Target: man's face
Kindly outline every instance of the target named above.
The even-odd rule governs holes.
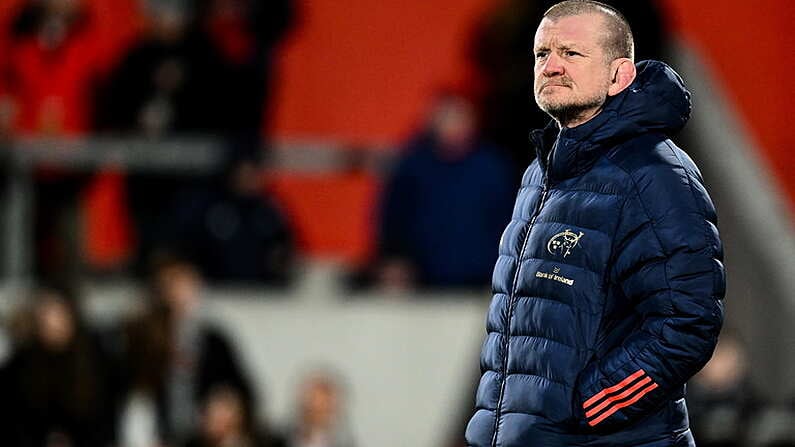
[[[611,67],[602,42],[605,32],[604,18],[597,13],[564,17],[556,20],[543,19],[536,33],[534,43],[534,96],[539,107],[564,125],[583,116],[588,118],[600,108],[606,99],[611,78]]]

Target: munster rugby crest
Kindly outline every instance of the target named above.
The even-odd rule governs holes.
[[[547,249],[550,254],[557,255],[562,254],[564,258],[570,254],[572,249],[574,249],[578,244],[580,240],[584,235],[583,231],[577,234],[568,229],[566,230],[555,235],[548,241]]]

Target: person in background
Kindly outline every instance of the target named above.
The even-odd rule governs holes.
[[[262,169],[257,154],[232,154],[217,181],[187,189],[178,194],[172,206],[172,213],[166,222],[162,222],[160,245],[165,248],[169,246],[193,260],[209,280],[230,283],[257,283],[275,286],[285,286],[289,284],[295,252],[292,231],[278,206],[265,194]]]
[[[0,370],[0,422],[3,444],[18,447],[107,447],[115,441],[115,422],[119,384],[110,359],[96,336],[88,331],[78,313],[75,302],[56,289],[39,289],[33,296],[29,308],[25,308],[16,322],[16,338],[11,356]]]
[[[293,8],[291,0],[272,0],[265,2],[250,0],[144,0],[145,31],[138,44],[130,49],[105,84],[99,99],[97,118],[100,130],[125,133],[140,132],[149,137],[162,137],[177,133],[208,134],[251,143],[258,141],[266,123],[272,77],[273,52],[293,22]]]
[[[104,82],[97,97],[96,118],[98,131],[129,135],[142,135],[149,138],[169,136],[175,132],[189,132],[214,131],[213,122],[223,111],[217,109],[211,99],[223,89],[224,85],[211,85],[207,79],[217,77],[220,55],[213,51],[203,35],[195,31],[193,2],[188,0],[147,0],[142,2],[145,21],[144,31],[137,42],[125,53]]]
[[[435,100],[427,127],[410,141],[385,186],[381,207],[377,281],[383,288],[408,289],[416,287],[440,288],[487,287],[497,255],[496,245],[503,227],[510,217],[512,195],[515,187],[511,164],[491,146],[478,137],[475,111],[471,102],[464,95],[451,91],[440,94]]]
[[[315,371],[308,375],[300,385],[298,393],[298,412],[296,420],[288,435],[287,447],[354,447],[355,443],[345,420],[345,398],[342,385],[332,374],[322,371]]]
[[[128,19],[123,26],[116,26],[116,9],[107,2],[80,0],[29,0],[21,4],[8,29],[3,30],[6,52],[0,65],[4,69],[1,78],[5,87],[2,92],[7,100],[13,101],[18,112],[13,127],[15,133],[25,135],[65,136],[81,135],[93,130],[93,106],[94,90],[135,35],[133,21]]]
[[[95,118],[98,133],[125,137],[155,139],[217,131],[213,124],[224,111],[219,109],[211,98],[223,91],[226,86],[222,84],[213,85],[208,81],[218,76],[220,55],[213,51],[202,34],[195,31],[195,9],[191,0],[147,0],[141,2],[145,26],[139,40],[127,51],[102,84],[97,93]],[[178,192],[189,185],[204,180],[201,176],[188,172],[184,173],[144,171],[129,173],[126,177],[128,200],[137,241],[133,262],[133,271],[140,276],[145,277],[148,263],[156,247],[157,236]]]
[[[6,29],[0,29],[0,50],[3,60],[0,64],[0,140],[14,141],[23,137],[48,137],[59,138],[81,136],[93,130],[93,100],[95,88],[135,33],[132,26],[114,26],[115,8],[108,2],[77,0],[29,0],[20,3]],[[45,279],[63,281],[65,276],[76,275],[80,264],[80,241],[75,230],[79,224],[78,207],[87,187],[96,184],[109,172],[94,176],[57,167],[39,165],[34,174],[34,232],[36,243],[35,272]],[[124,24],[134,22],[128,19]]]
[[[224,152],[263,152],[262,136],[270,101],[272,53],[292,22],[293,10],[290,0],[255,1],[251,0],[148,0],[143,3],[147,26],[141,41],[129,51],[104,84],[98,99],[97,116],[98,127],[102,132],[154,139],[188,135],[219,138]],[[147,172],[131,174],[128,179],[129,200],[138,238],[135,269],[139,274],[144,272],[147,261],[157,249],[157,237],[178,193],[193,185],[207,182],[207,178],[188,173],[180,175]]]
[[[222,133],[243,141],[257,141],[269,124],[276,48],[288,33],[295,21],[295,7],[292,0],[196,0],[197,18],[197,28],[206,36],[208,44],[219,57],[220,69],[209,82],[225,86],[219,92],[217,106],[220,111],[216,124]]]
[[[201,424],[197,433],[186,443],[185,447],[285,447],[284,440],[269,433],[261,433],[254,427],[255,423],[250,416],[239,393],[231,388],[222,386],[213,388],[205,400],[202,411]]]
[[[155,267],[153,277],[153,296],[147,309],[140,315],[127,323],[123,349],[128,377],[128,396],[125,414],[130,418],[120,422],[128,439],[151,438],[170,446],[181,445],[197,428],[201,404],[215,387],[226,386],[238,393],[247,410],[255,407],[253,390],[229,339],[204,319],[201,310],[202,279],[193,264],[175,258],[161,260]],[[146,435],[134,434],[135,419],[149,421],[137,427],[147,427],[153,432]]]

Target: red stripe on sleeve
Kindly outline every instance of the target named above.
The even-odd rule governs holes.
[[[583,404],[583,408],[586,408],[592,405],[601,399],[608,394],[615,392],[626,386],[641,376],[645,375],[645,371],[642,369],[640,369],[623,380],[617,384],[608,388],[604,389],[589,399]]]
[[[653,383],[642,390],[632,398],[629,400],[615,405],[598,417],[588,422],[589,425],[593,427],[620,409],[625,407],[631,405],[636,402],[646,394],[651,391],[657,388],[659,386],[655,383]]]
[[[617,395],[612,396],[608,396],[602,403],[592,408],[586,412],[585,416],[588,418],[596,414],[609,405],[613,402],[619,401],[631,395],[639,389],[643,387],[652,382],[651,378],[647,376],[628,389]]]

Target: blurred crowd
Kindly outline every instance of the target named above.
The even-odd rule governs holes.
[[[275,427],[264,414],[257,414],[267,393],[256,385],[235,343],[207,313],[203,298],[204,281],[196,266],[180,258],[162,258],[156,262],[144,293],[120,320],[111,326],[97,326],[83,316],[79,291],[53,283],[37,287],[7,319],[2,336],[7,345],[0,355],[0,440],[4,445],[40,447],[196,447],[352,447],[357,445],[348,416],[346,380],[331,369],[308,369],[293,394],[292,420]],[[692,427],[701,447],[785,447],[794,445],[792,419],[795,415],[795,405],[770,406],[749,383],[749,366],[743,341],[730,329],[722,336],[712,359],[688,385],[688,402]],[[461,447],[461,431],[454,431],[448,446]]]
[[[295,20],[295,7],[289,0],[261,2],[250,0],[132,0],[114,3],[92,0],[15,0],[0,28],[0,109],[0,144],[11,148],[16,140],[33,137],[63,138],[107,135],[155,140],[184,135],[207,135],[222,139],[223,159],[210,174],[184,174],[144,170],[125,172],[118,166],[91,172],[39,164],[33,175],[34,269],[38,278],[74,282],[87,241],[107,233],[111,238],[94,245],[110,255],[95,255],[94,271],[131,273],[142,277],[157,256],[174,255],[191,259],[210,281],[288,286],[298,253],[293,223],[266,190],[262,159],[268,155],[267,132],[275,48]],[[496,242],[510,213],[511,199],[519,174],[504,147],[496,146],[481,130],[480,97],[470,89],[444,89],[432,100],[430,117],[407,143],[387,180],[378,210],[374,259],[354,275],[354,284],[392,289],[487,287],[496,253]],[[97,214],[102,207],[110,207],[91,229],[81,218],[81,209]],[[113,244],[133,247],[131,256],[113,251]]]
[[[123,190],[124,203],[111,204],[119,214],[130,216],[132,230],[119,238],[135,239],[134,259],[126,260],[139,275],[156,252],[180,250],[194,259],[210,277],[238,281],[283,282],[291,243],[289,229],[273,204],[262,193],[259,165],[264,143],[262,129],[267,121],[274,47],[292,23],[293,7],[289,0],[261,2],[250,0],[137,0],[114,2],[90,0],[26,0],[7,6],[0,32],[0,142],[10,146],[18,139],[33,137],[65,138],[104,134],[152,139],[191,134],[211,135],[222,140],[226,151],[216,172],[201,177],[157,172],[131,172],[125,176],[115,167],[92,173],[38,165],[34,175],[35,268],[39,275],[50,278],[70,269],[79,242],[77,209],[97,190]],[[168,248],[160,244],[166,235],[170,236]],[[119,218],[109,225],[124,223]]]
[[[123,171],[119,166],[91,172],[39,164],[34,173],[33,215],[35,240],[34,267],[39,278],[73,281],[87,240],[110,232],[110,239],[96,245],[110,254],[93,263],[94,271],[131,272],[141,277],[156,257],[167,254],[190,258],[210,281],[288,285],[298,252],[293,224],[266,190],[262,160],[268,153],[267,132],[275,48],[295,20],[295,7],[289,0],[261,2],[250,0],[132,0],[114,3],[91,0],[15,0],[0,23],[0,146],[11,147],[16,140],[33,137],[116,136],[154,140],[183,135],[206,135],[221,138],[225,150],[213,173],[200,175],[153,171]],[[355,284],[391,288],[486,287],[496,254],[496,241],[510,213],[510,198],[519,175],[504,147],[495,146],[481,131],[478,95],[464,89],[447,89],[432,100],[430,117],[406,145],[387,180],[379,210],[373,263],[357,274]],[[87,229],[80,216],[81,209],[100,210],[102,197],[107,208],[98,227]],[[133,246],[132,255],[114,255],[113,244]],[[496,190],[504,200],[494,202],[490,196]]]
[[[295,418],[289,425],[276,430],[264,424],[256,411],[262,393],[255,389],[234,345],[223,331],[208,322],[202,310],[202,279],[195,266],[181,259],[162,259],[153,271],[148,294],[141,298],[140,305],[118,325],[100,330],[88,324],[81,315],[79,299],[73,291],[55,286],[40,287],[12,316],[9,326],[11,350],[0,366],[0,420],[2,445],[61,447],[121,446],[138,447],[196,446],[211,447],[350,447],[355,444],[344,417],[345,396],[342,380],[330,371],[311,371],[296,390]]]

